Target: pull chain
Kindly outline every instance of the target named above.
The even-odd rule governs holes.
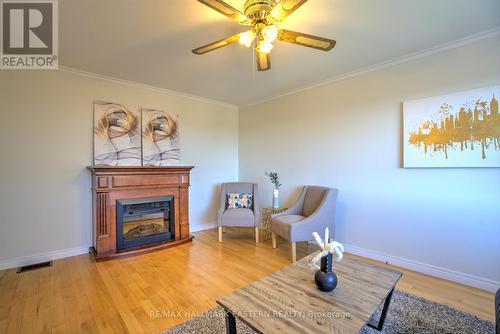
[[[255,41],[256,40],[252,41],[252,57],[253,61],[252,72],[252,78],[254,82],[255,80],[256,62]]]

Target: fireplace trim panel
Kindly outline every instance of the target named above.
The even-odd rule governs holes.
[[[193,166],[131,167],[113,167],[89,166],[92,176],[93,214],[93,244],[90,250],[97,260],[103,260],[143,253],[174,246],[191,241],[193,237],[189,233],[189,199],[190,172]],[[161,197],[172,196],[174,200],[172,206],[174,221],[173,229],[174,233],[174,238],[170,240],[165,240],[142,246],[133,247],[120,250],[117,244],[117,200],[131,200],[145,198]]]

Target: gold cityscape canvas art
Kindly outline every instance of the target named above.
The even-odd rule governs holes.
[[[498,99],[500,95],[500,86],[492,86],[458,93],[404,102],[403,106],[404,120],[404,168],[419,167],[500,167],[500,115],[498,107]]]

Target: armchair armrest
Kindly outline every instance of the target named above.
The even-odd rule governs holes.
[[[275,214],[272,215],[271,218],[272,219],[282,216],[287,215],[300,215],[302,214],[305,195],[306,193],[307,187],[304,187],[299,196],[299,197],[295,203],[292,207],[282,212]]]
[[[260,210],[258,194],[258,185],[256,182],[253,186],[253,207],[254,219],[255,227],[259,227],[261,225],[260,214],[261,216]]]
[[[338,194],[338,189],[330,189],[325,195],[316,209],[312,214],[299,222],[294,224],[294,232],[295,236],[291,236],[293,240],[300,235],[308,237],[304,241],[312,239],[312,232],[318,232],[321,236],[324,228],[329,227],[330,229],[330,234],[332,238],[334,237],[335,229],[336,202]]]
[[[220,201],[219,207],[217,215],[217,220],[218,226],[222,226],[222,216],[224,212],[226,209],[226,193],[227,193],[225,184],[222,184],[221,186]]]

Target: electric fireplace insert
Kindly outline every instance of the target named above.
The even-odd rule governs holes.
[[[174,196],[163,196],[157,197],[122,200],[117,200],[116,204],[116,239],[117,251],[167,240],[171,240],[175,239],[174,211]]]

